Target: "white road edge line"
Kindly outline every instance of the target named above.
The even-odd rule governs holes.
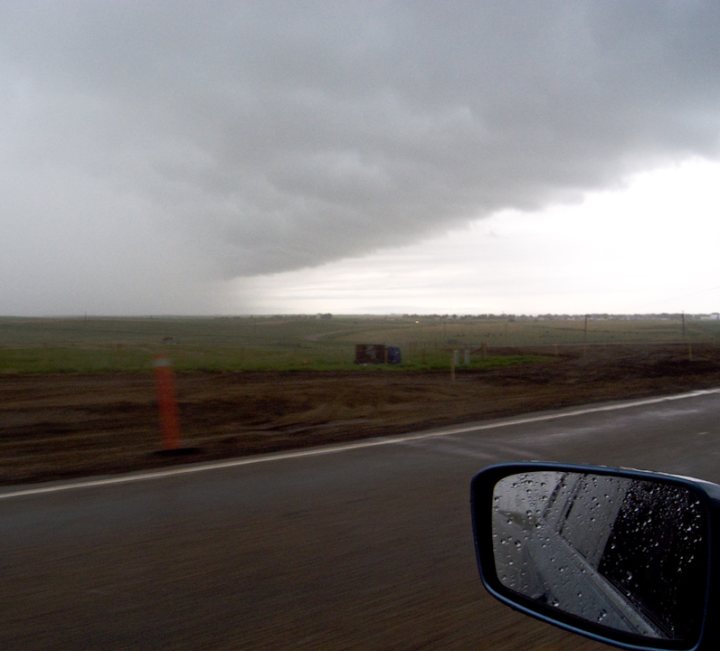
[[[645,399],[619,404],[584,408],[571,411],[483,424],[479,424],[423,433],[383,438],[282,453],[274,453],[219,462],[191,465],[165,470],[135,474],[35,488],[5,493],[0,493],[0,500],[73,490],[144,481],[207,471],[304,457],[338,453],[347,451],[460,434],[583,415],[592,413],[612,411],[720,393],[720,388],[705,390],[699,390],[684,394]]]

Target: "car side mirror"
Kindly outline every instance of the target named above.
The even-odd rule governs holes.
[[[718,602],[717,561],[712,548],[718,533],[720,487],[703,481],[638,471],[541,463],[492,465],[472,480],[471,493],[473,522],[479,570],[484,585],[493,596],[524,613],[599,641],[630,649],[674,649],[697,650],[717,647],[720,627],[707,615]]]

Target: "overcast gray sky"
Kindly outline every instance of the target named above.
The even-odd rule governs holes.
[[[387,311],[513,312],[671,311],[676,297],[690,312],[720,308],[716,256],[720,146],[720,2],[685,0],[433,2],[207,2],[0,0],[0,315]],[[678,233],[693,231],[677,252]],[[652,197],[673,190],[659,205]]]

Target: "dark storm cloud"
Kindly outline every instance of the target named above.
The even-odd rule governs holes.
[[[201,273],[228,277],[296,269],[420,239],[504,208],[536,209],[557,201],[574,201],[586,190],[614,186],[630,172],[693,155],[717,157],[720,131],[720,3],[691,1],[435,2],[92,2],[5,2],[0,5],[1,156],[14,204],[2,204],[2,221],[19,220],[51,232],[68,227],[69,248],[93,245],[112,253],[139,246],[136,227],[123,228],[117,205],[131,202],[135,221],[167,238],[172,265],[184,265],[172,242],[194,252],[192,265]],[[102,192],[117,206],[95,209],[77,229],[68,220],[73,201],[58,205],[42,180],[61,172],[78,179],[76,202],[83,204],[83,191]],[[111,220],[113,232],[98,243],[87,224]]]

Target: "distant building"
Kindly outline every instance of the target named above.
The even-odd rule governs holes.
[[[356,344],[356,354],[355,363],[360,364],[383,364],[386,360],[386,349],[384,345]]]
[[[360,364],[399,364],[402,362],[401,349],[397,347],[381,345],[358,344],[356,347],[355,363]]]

